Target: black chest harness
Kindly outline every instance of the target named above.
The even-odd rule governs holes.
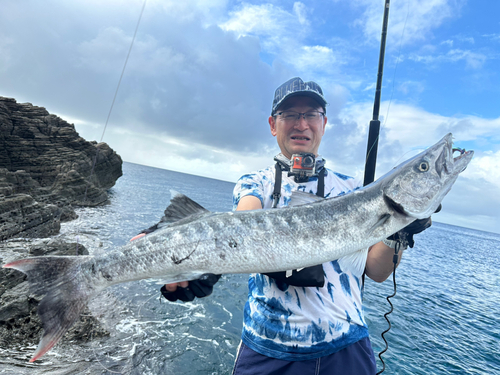
[[[288,171],[288,176],[294,176],[294,181],[298,183],[303,183],[309,181],[309,177],[318,177],[318,182],[317,191],[316,195],[320,197],[324,197],[324,189],[325,187],[324,180],[326,169],[324,168],[325,160],[321,158],[316,160],[316,173],[308,176],[300,176],[291,172],[290,171],[290,161],[286,157],[280,154],[273,159],[276,161],[275,170],[275,182],[273,194],[273,199],[272,208],[276,208],[278,204],[279,200],[281,196],[282,176],[282,171]]]
[[[289,285],[305,287],[323,287],[325,281],[323,268],[320,263],[319,265],[304,268],[296,270],[285,271],[266,273],[263,274],[275,280],[278,289],[285,291]],[[290,160],[285,157],[281,154],[275,157],[276,162],[275,171],[275,183],[273,195],[273,201],[272,208],[276,208],[281,196],[282,174],[283,171],[289,171],[288,176],[294,176],[295,183],[303,183],[309,181],[309,177],[318,176],[317,196],[324,197],[324,179],[326,172],[324,165],[325,161],[321,158],[316,160],[315,173],[305,176],[301,173],[300,175],[290,172]]]

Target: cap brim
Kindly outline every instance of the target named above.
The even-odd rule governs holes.
[[[309,90],[304,90],[302,91],[297,91],[289,94],[285,96],[278,102],[273,110],[273,111],[272,115],[276,114],[275,113],[282,104],[287,100],[293,97],[298,96],[306,96],[311,98],[318,102],[318,104],[322,106],[325,110],[326,109],[326,105],[327,103],[325,99],[317,93],[313,91]]]

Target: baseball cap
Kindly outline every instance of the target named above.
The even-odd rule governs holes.
[[[296,77],[291,79],[284,83],[276,89],[273,102],[272,111],[271,115],[273,116],[280,105],[287,99],[294,96],[307,96],[312,98],[318,102],[325,109],[327,103],[323,95],[323,92],[320,86],[316,82],[310,81],[305,83],[300,77]]]

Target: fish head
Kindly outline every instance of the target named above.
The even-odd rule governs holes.
[[[423,152],[408,160],[389,172],[382,188],[385,201],[396,211],[416,219],[422,219],[430,217],[437,209],[445,196],[449,191],[460,173],[464,171],[471,160],[474,152],[453,148],[452,134],[450,132],[438,142]],[[458,151],[459,155],[454,156]]]

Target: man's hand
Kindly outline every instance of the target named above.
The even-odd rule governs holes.
[[[390,240],[398,241],[402,241],[403,246],[407,244],[410,248],[414,248],[414,242],[413,235],[420,233],[432,225],[432,221],[431,217],[423,219],[418,219],[413,222],[404,228],[387,238]],[[442,205],[440,204],[435,213],[441,212]]]
[[[164,285],[160,290],[163,296],[168,300],[172,302],[179,300],[186,302],[193,301],[195,297],[201,298],[210,295],[216,282],[220,279],[221,275],[216,275],[208,273],[201,276],[199,279],[195,280],[169,284]]]
[[[163,296],[168,300],[173,302],[179,300],[186,302],[193,301],[195,297],[201,298],[210,295],[213,290],[213,285],[220,279],[221,275],[216,275],[208,273],[203,275],[197,280],[177,282],[178,283],[165,284],[160,290]],[[147,235],[146,231],[144,231],[134,237],[129,241],[133,241]]]
[[[382,282],[386,280],[394,270],[395,252],[394,248],[391,248],[391,245],[387,246],[384,242],[380,242],[370,247],[365,268],[365,272],[368,277],[377,282]],[[430,217],[429,218],[421,219],[415,221],[399,231],[388,237],[388,240],[397,241],[401,241],[401,247],[397,257],[396,266],[398,265],[401,259],[404,249],[408,246],[413,249],[414,243],[413,235],[420,233],[432,225],[432,221]],[[439,212],[441,209],[441,204],[435,212]]]

